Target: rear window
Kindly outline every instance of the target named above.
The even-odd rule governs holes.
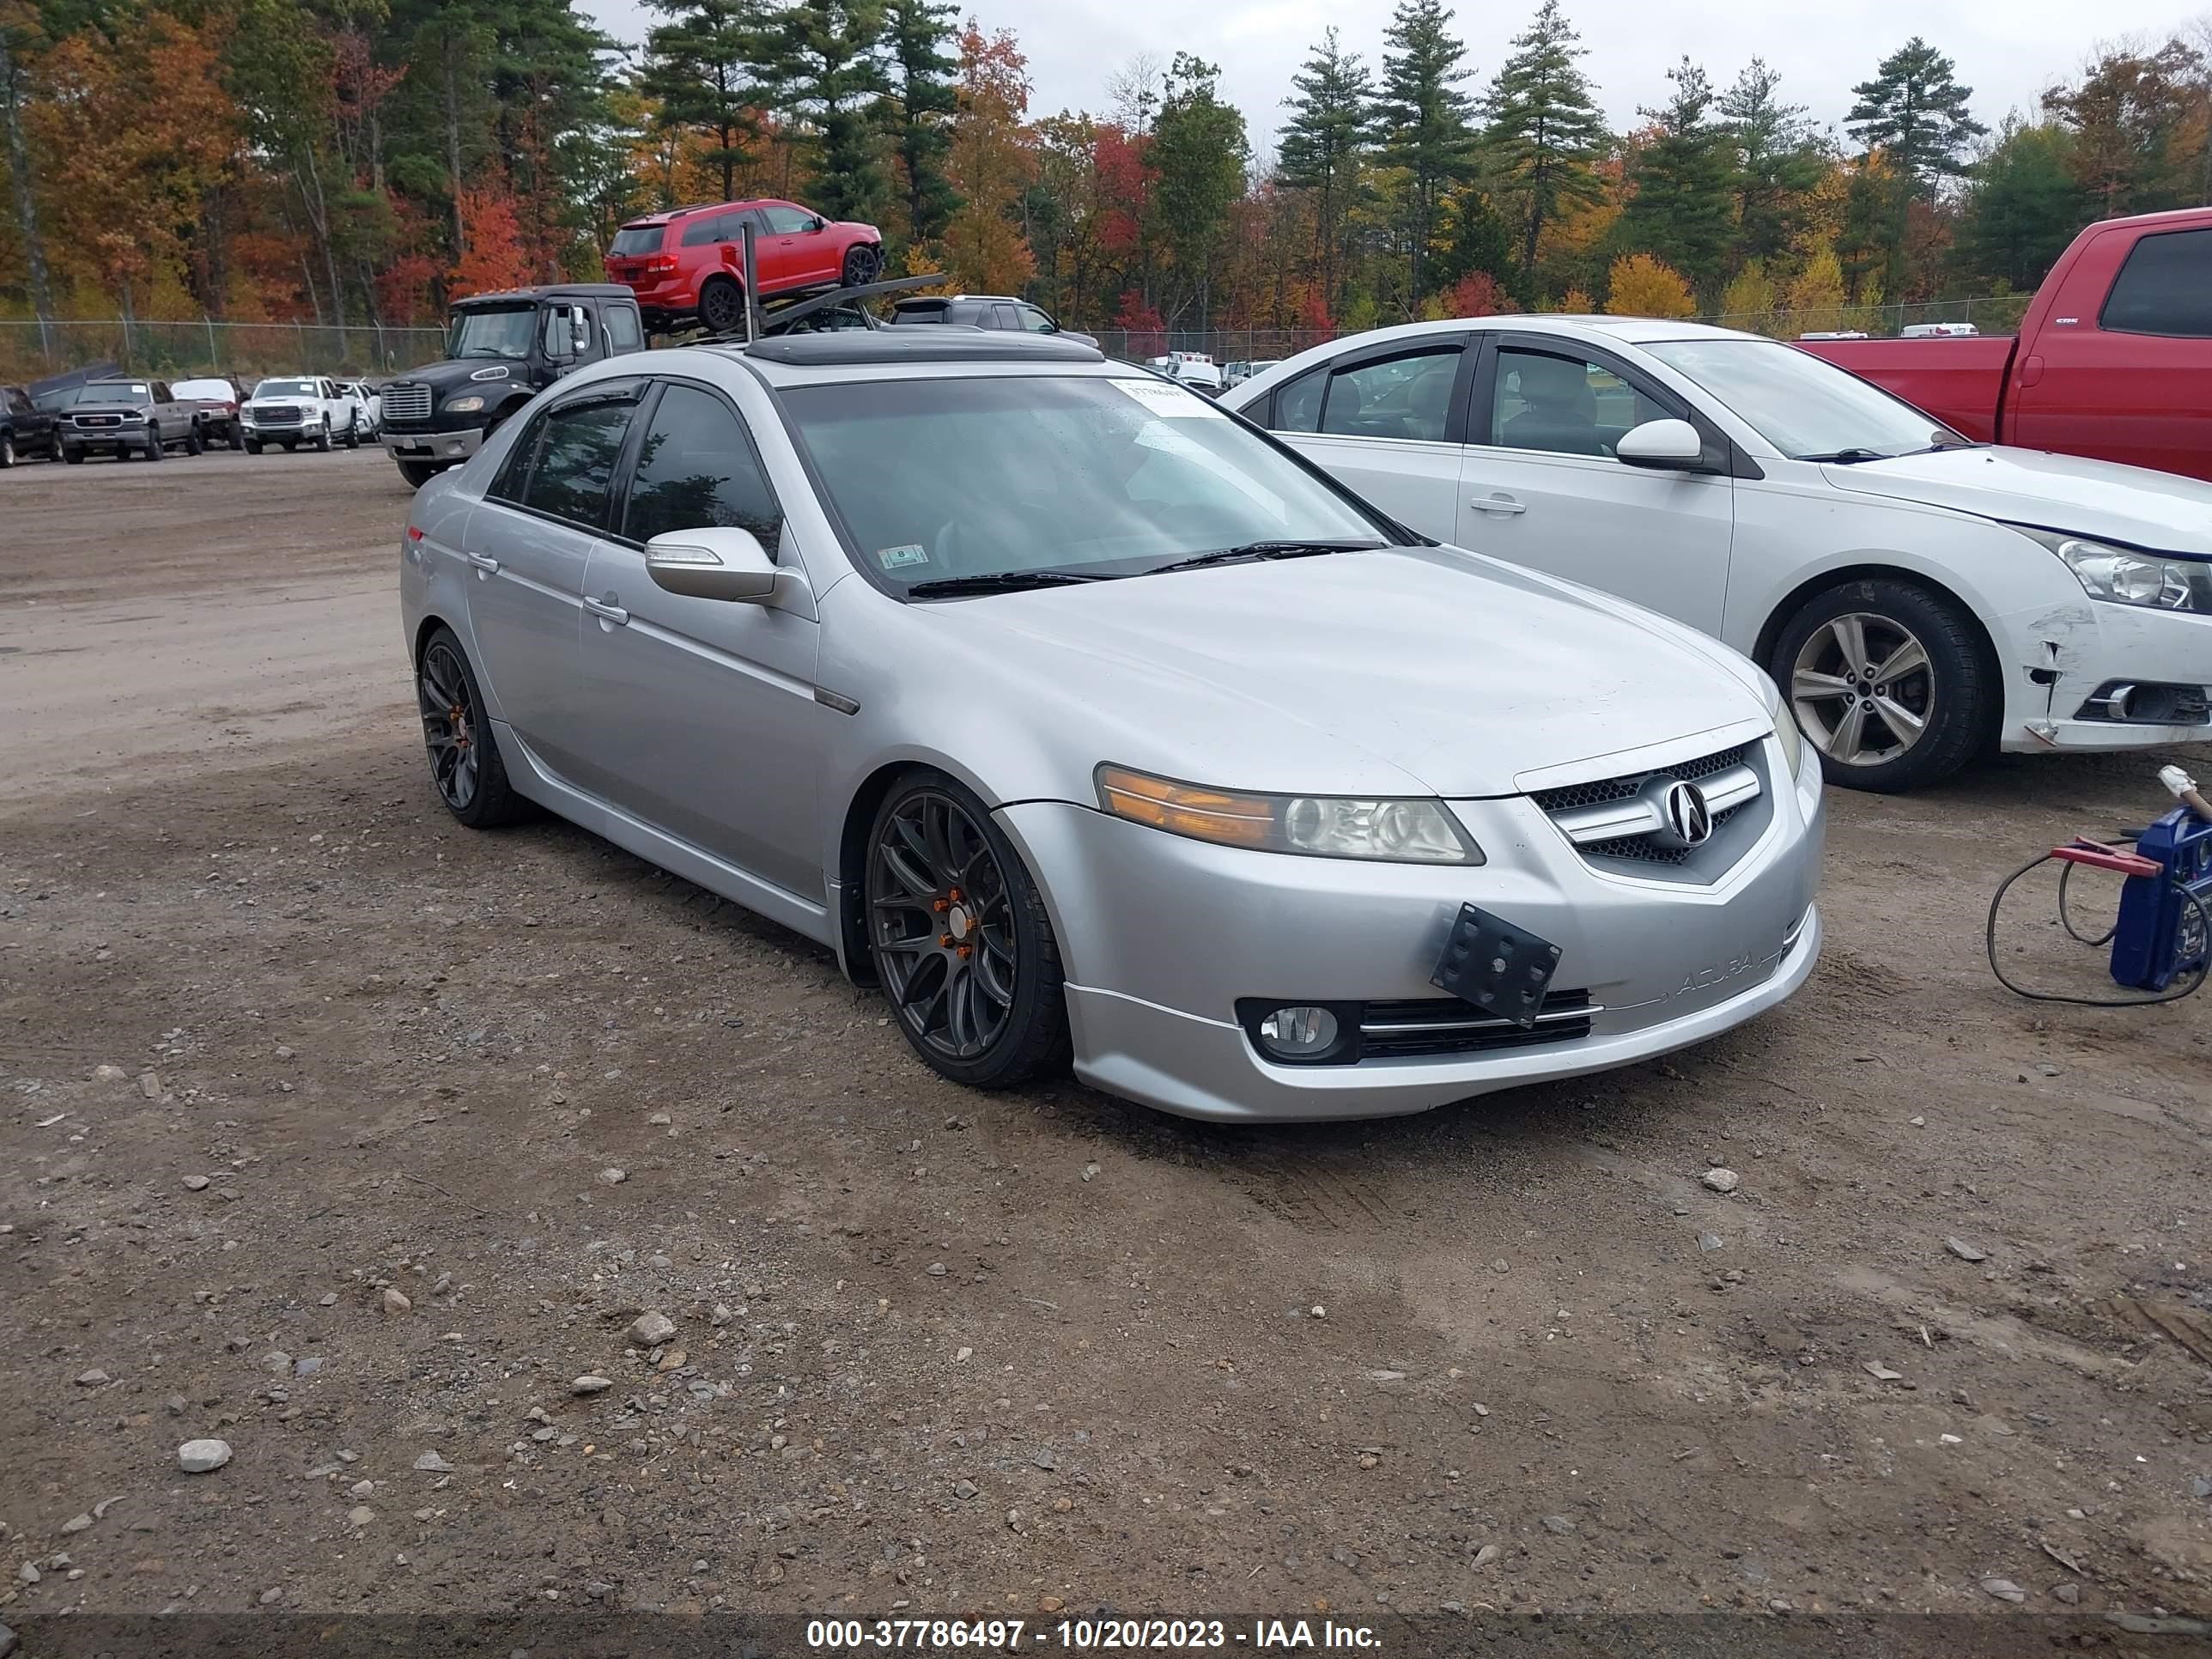
[[[610,254],[615,256],[634,256],[654,252],[660,250],[667,227],[664,224],[625,228],[617,232],[610,246]]]
[[[2146,235],[2135,246],[2114,283],[2099,321],[2105,330],[2170,337],[2212,337],[2212,229],[2197,229]]]

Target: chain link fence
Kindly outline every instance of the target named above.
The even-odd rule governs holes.
[[[203,319],[191,321],[146,321],[118,319],[103,320],[0,320],[0,382],[27,383],[90,364],[112,362],[127,372],[172,380],[202,374],[233,374],[246,380],[276,374],[320,374],[345,378],[394,374],[442,357],[444,331],[434,327],[400,328],[367,324],[342,326],[299,323],[228,323]]]

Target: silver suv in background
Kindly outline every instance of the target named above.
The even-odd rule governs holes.
[[[1414,538],[1282,446],[1193,392],[1068,340],[917,327],[801,334],[625,356],[567,376],[416,497],[399,551],[402,618],[435,787],[457,820],[487,830],[539,805],[831,949],[854,981],[879,985],[913,1049],[953,1081],[1005,1088],[1062,1066],[1115,1094],[1202,1119],[1328,1119],[1417,1111],[1514,1085],[1624,1065],[1705,1039],[1780,1003],[1806,981],[1820,948],[1820,769],[1765,676],[1729,648],[1617,599]]]
[[[893,325],[962,325],[987,329],[1044,335],[1096,346],[1094,336],[1062,327],[1042,308],[1013,295],[919,295],[896,301],[888,321]]]

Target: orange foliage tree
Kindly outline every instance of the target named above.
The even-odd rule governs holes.
[[[1669,265],[1649,254],[1641,252],[1616,258],[1609,270],[1607,314],[1666,319],[1690,317],[1696,313],[1696,303],[1686,280]]]
[[[1013,216],[1023,191],[1035,176],[1036,159],[1024,123],[1030,88],[1024,57],[1009,30],[986,35],[972,20],[960,35],[958,106],[945,171],[963,204],[949,222],[942,241],[949,269],[971,290],[1012,293],[1027,282],[1036,266],[1034,254]]]

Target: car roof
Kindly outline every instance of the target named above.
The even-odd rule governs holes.
[[[623,229],[651,228],[657,225],[665,225],[693,215],[723,212],[750,207],[774,205],[797,207],[801,205],[787,198],[761,197],[734,199],[724,202],[696,204],[664,210],[624,222],[618,228]]]
[[[533,302],[541,298],[582,298],[634,301],[635,292],[626,285],[616,283],[562,283],[483,292],[468,295],[454,301],[454,308],[496,307],[526,301]]]

